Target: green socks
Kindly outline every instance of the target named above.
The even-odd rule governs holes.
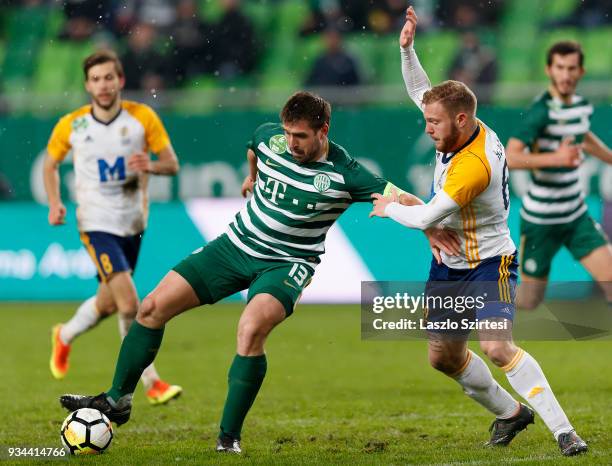
[[[116,403],[122,396],[133,393],[142,373],[154,360],[163,338],[164,328],[158,329],[151,329],[143,326],[134,320],[131,325],[128,333],[123,340],[116,366],[112,387],[106,394]]]
[[[241,429],[245,418],[255,399],[264,379],[267,367],[267,363],[265,354],[258,356],[246,356],[236,355],[230,368],[228,376],[228,393],[223,412],[220,428],[220,436],[227,436],[236,439],[240,439]]]

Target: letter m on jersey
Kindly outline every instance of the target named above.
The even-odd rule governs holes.
[[[126,177],[125,162],[125,158],[122,156],[118,156],[113,165],[109,165],[107,161],[103,159],[98,159],[98,163],[100,178],[100,182],[106,182],[110,180],[124,180]]]

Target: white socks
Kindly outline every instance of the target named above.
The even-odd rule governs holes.
[[[81,304],[72,318],[67,323],[63,324],[60,330],[60,339],[66,344],[70,344],[76,337],[98,324],[101,318],[95,306],[96,296],[92,296]]]
[[[152,363],[147,367],[144,370],[141,376],[141,380],[143,383],[145,390],[149,390],[153,386],[154,382],[160,379],[160,377]],[[134,319],[130,316],[128,316],[123,313],[119,312],[118,315],[118,320],[119,332],[122,340],[128,334],[129,328],[132,323]]]
[[[60,330],[60,339],[66,344],[70,344],[76,337],[97,325],[102,318],[96,308],[96,296],[92,296],[81,304],[72,318],[67,323],[63,324]],[[161,379],[152,364],[143,370],[143,373],[141,377],[145,390],[150,389],[156,380]],[[130,326],[133,321],[133,317],[127,317],[124,313],[118,312],[118,321],[119,333],[122,340],[126,336]]]
[[[562,433],[567,433],[574,430],[567,417],[554,395],[542,370],[537,362],[533,357],[520,348],[511,362],[502,368],[506,373],[507,378],[514,390],[518,393],[533,407],[556,438]]]
[[[468,349],[468,358],[465,364],[456,375],[452,376],[463,388],[464,392],[470,397],[494,414],[498,418],[503,419],[513,417],[517,412],[519,404],[493,377],[486,363],[476,354]]]

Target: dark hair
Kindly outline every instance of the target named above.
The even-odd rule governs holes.
[[[423,104],[428,104],[436,102],[440,102],[451,115],[455,115],[460,112],[464,112],[472,116],[476,114],[477,101],[476,97],[472,91],[462,82],[451,80],[447,80],[433,87],[424,93],[422,101]]]
[[[125,76],[124,75],[123,67],[116,53],[111,50],[100,50],[85,58],[83,62],[83,68],[85,79],[86,81],[88,78],[88,71],[94,66],[101,64],[110,62],[114,63],[117,74],[121,77]]]
[[[574,41],[562,41],[554,43],[548,50],[547,55],[547,65],[551,66],[553,62],[553,55],[559,55],[563,56],[576,53],[579,55],[579,63],[580,67],[583,67],[584,59],[584,54],[581,46],[578,42]]]
[[[318,95],[303,91],[295,93],[288,99],[280,113],[280,118],[282,122],[292,123],[301,120],[307,121],[311,128],[315,130],[321,129],[325,124],[329,124],[331,116],[331,104]]]

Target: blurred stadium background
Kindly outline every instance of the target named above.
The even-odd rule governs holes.
[[[403,0],[178,0],[102,0],[46,1],[4,1],[0,10],[0,185],[0,214],[5,228],[0,229],[0,300],[77,300],[89,296],[95,288],[94,268],[79,241],[72,207],[65,227],[51,228],[47,223],[41,172],[42,152],[57,117],[87,102],[83,88],[82,59],[98,47],[115,48],[124,61],[127,83],[124,97],[144,101],[161,113],[183,166],[177,178],[156,177],[151,185],[153,205],[136,279],[141,295],[149,291],[168,269],[192,250],[219,233],[243,201],[237,199],[245,170],[245,143],[259,123],[273,119],[289,94],[300,88],[314,89],[334,103],[331,136],[372,169],[423,197],[428,195],[432,171],[432,145],[423,132],[423,119],[407,98],[400,73],[397,38],[406,5]],[[612,3],[608,0],[510,0],[500,1],[414,0],[421,27],[415,46],[433,83],[452,77],[472,85],[480,99],[479,116],[497,131],[504,143],[532,99],[545,89],[544,58],[547,47],[557,39],[578,39],[585,49],[587,73],[578,90],[596,105],[591,128],[611,145]],[[425,279],[429,258],[423,237],[389,222],[367,220],[367,206],[354,206],[329,235],[328,252],[313,284],[304,295],[305,302],[359,302],[359,281],[375,279]],[[581,169],[592,215],[611,227],[612,208],[603,202],[612,200],[612,170],[590,157]],[[552,280],[588,280],[588,275],[563,251],[553,269]],[[526,188],[527,173],[514,172],[511,179],[512,194],[511,225],[517,245],[520,196]],[[72,199],[73,177],[70,161],[62,167],[62,190],[65,201]],[[345,279],[341,288],[334,281],[341,270]]]
[[[0,340],[8,350],[0,352],[0,399],[7,429],[0,429],[0,446],[59,446],[58,429],[65,414],[56,402],[59,393],[96,393],[111,379],[119,343],[115,326],[107,323],[79,340],[68,379],[54,382],[48,369],[50,327],[71,317],[79,301],[95,293],[95,269],[79,241],[73,203],[74,174],[69,160],[61,168],[63,198],[70,208],[65,227],[49,227],[42,178],[42,153],[58,117],[86,103],[81,60],[98,47],[113,47],[123,59],[128,82],[124,97],[146,102],[160,112],[182,165],[176,178],[153,177],[151,213],[135,278],[140,296],[144,296],[176,262],[219,233],[244,201],[238,195],[246,171],[245,144],[258,124],[275,119],[288,94],[305,87],[316,90],[334,103],[331,137],[367,166],[421,196],[428,196],[432,174],[433,146],[425,134],[421,114],[408,99],[401,78],[397,40],[406,0],[12,0],[0,0],[0,316]],[[270,370],[265,385],[245,425],[246,461],[264,464],[460,464],[556,464],[561,457],[541,420],[505,450],[482,449],[491,416],[465,397],[453,381],[437,374],[427,365],[424,342],[376,342],[360,340],[358,306],[335,304],[359,302],[361,280],[425,280],[430,257],[424,236],[389,221],[367,219],[368,205],[354,205],[328,234],[327,253],[302,301],[325,304],[304,306],[269,339]],[[452,77],[472,85],[480,101],[479,116],[497,131],[504,144],[532,99],[545,89],[544,58],[547,47],[557,39],[580,39],[585,51],[587,73],[578,90],[596,106],[591,128],[612,146],[612,0],[412,0],[420,19],[416,48],[433,83]],[[121,428],[103,464],[235,464],[234,458],[220,457],[212,451],[243,296],[235,295],[225,305],[186,314],[169,325],[157,362],[165,377],[185,386],[185,398],[167,409],[149,409],[139,389],[135,397],[134,421]],[[612,392],[608,342],[525,342],[520,343],[542,363],[558,397],[592,449],[578,464],[610,464],[610,399]],[[612,232],[612,169],[589,157],[580,170],[591,213]],[[552,280],[590,280],[585,271],[564,251],[554,260]],[[510,224],[517,245],[520,197],[526,187],[527,173],[512,172]],[[603,300],[569,301],[568,308],[580,312]]]

